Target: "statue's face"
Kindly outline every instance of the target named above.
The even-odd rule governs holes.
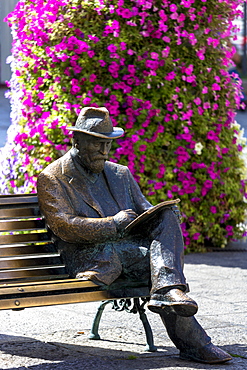
[[[79,156],[83,165],[93,173],[99,173],[103,171],[105,162],[108,158],[109,150],[110,152],[112,140],[108,139],[103,139],[91,136],[86,134],[87,135],[78,135],[76,143],[76,147],[79,151]]]

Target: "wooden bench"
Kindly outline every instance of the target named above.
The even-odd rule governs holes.
[[[40,213],[37,194],[22,194],[20,195],[0,195],[0,309],[20,310],[25,308],[43,306],[96,301],[102,301],[96,314],[89,339],[100,339],[98,329],[102,313],[106,304],[111,303],[116,310],[125,310],[129,312],[138,313],[144,326],[147,342],[146,350],[155,351],[152,332],[146,316],[144,306],[149,296],[149,288],[143,281],[138,284],[125,283],[120,281],[106,287],[100,287],[90,281],[82,281],[70,278],[66,271],[66,267],[62,262],[59,254],[52,242],[49,232],[46,228],[44,219]]]

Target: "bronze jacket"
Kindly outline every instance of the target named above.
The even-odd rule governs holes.
[[[76,275],[76,273],[86,270],[90,270],[94,263],[92,255],[90,253],[92,246],[113,240],[117,237],[117,230],[113,217],[106,217],[100,205],[93,196],[87,182],[80,171],[76,167],[69,150],[65,155],[49,165],[43,171],[39,176],[37,190],[41,211],[45,217],[47,225],[58,239],[58,247],[67,250],[70,254],[74,254],[76,257],[68,259],[68,268],[71,275]],[[140,214],[151,206],[141,192],[138,186],[127,167],[107,161],[106,160],[104,171],[111,193],[118,204],[121,210],[128,209],[132,209],[138,214]],[[99,266],[93,270],[98,272],[100,280],[108,284],[112,279],[105,278],[107,271],[102,272]],[[105,256],[101,252],[101,257],[103,261]],[[88,262],[90,254],[91,267],[89,262]],[[101,272],[104,274],[100,277]],[[78,255],[78,248],[80,252]],[[78,259],[81,260],[79,264]]]

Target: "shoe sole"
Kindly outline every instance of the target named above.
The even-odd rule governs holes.
[[[155,302],[156,304],[152,304],[152,299],[147,306],[150,311],[161,314],[167,310],[169,308],[169,312],[173,312],[177,314],[178,316],[187,317],[194,316],[197,312],[198,308],[197,305],[185,303],[183,304],[180,303],[176,304],[164,304],[164,302],[160,302],[160,306],[157,306],[157,302],[156,300]]]
[[[191,355],[180,354],[180,359],[189,361],[193,361],[201,363],[214,364],[224,363],[233,359],[231,357],[227,357],[224,359],[217,359],[209,361],[210,360],[204,360],[196,357],[192,355],[190,356]]]

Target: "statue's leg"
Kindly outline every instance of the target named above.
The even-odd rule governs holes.
[[[151,232],[150,259],[151,281],[152,282],[151,297],[148,307],[151,311],[158,313],[166,307],[171,307],[176,314],[183,316],[193,316],[197,311],[198,307],[195,301],[188,297],[185,293],[188,289],[183,271],[184,257],[184,247],[183,238],[178,218],[170,208],[167,208],[159,214],[157,218],[153,220],[151,227],[153,228]]]
[[[211,339],[195,318],[194,316],[189,317],[185,317],[179,316],[174,313],[169,311],[168,308],[159,314],[167,330],[168,335],[175,345],[180,351],[180,357],[183,359],[193,360],[199,362],[207,363],[211,364],[225,362],[231,360],[231,356],[229,354],[212,344]]]
[[[187,289],[186,280],[183,273],[184,257],[184,247],[183,238],[179,222],[173,211],[169,208],[167,208],[162,212],[153,220],[152,225],[151,237],[152,241],[150,247],[150,262],[152,286],[151,294],[163,289],[167,289],[175,287],[180,287],[181,290],[186,291]]]

